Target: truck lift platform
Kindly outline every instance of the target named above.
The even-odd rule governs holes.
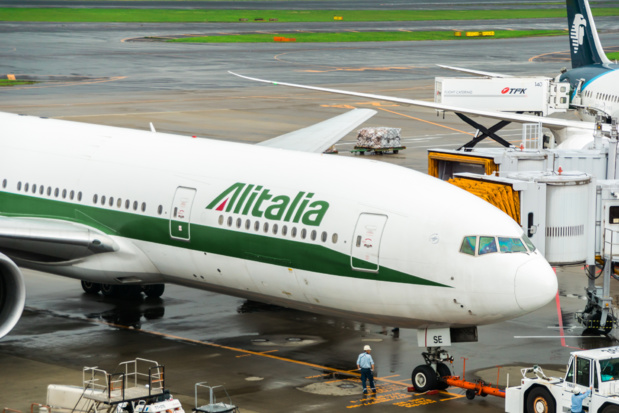
[[[89,411],[97,412],[104,410],[112,411],[116,406],[126,403],[140,402],[147,404],[166,400],[170,398],[169,393],[165,388],[165,367],[154,361],[138,358],[130,361],[120,363],[115,373],[110,373],[97,367],[83,367],[83,388],[82,399],[89,402]]]

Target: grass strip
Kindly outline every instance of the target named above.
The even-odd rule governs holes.
[[[268,34],[226,35],[190,37],[175,39],[167,39],[166,42],[212,43],[273,43],[275,37],[294,38],[296,43],[316,42],[370,42],[403,41],[446,40],[493,38],[495,39],[550,36],[567,35],[565,30],[539,30],[515,31],[501,30],[495,31],[495,36],[487,37],[464,37],[464,31],[462,37],[455,36],[454,31],[426,31],[404,32],[400,31],[390,32],[349,32],[325,33]]]
[[[344,21],[412,21],[459,20],[518,19],[556,18],[566,18],[566,9],[487,10],[339,10],[309,10],[305,11],[285,10],[207,10],[203,9],[189,10],[149,9],[107,9],[71,8],[0,8],[0,21],[78,22],[151,22],[155,23],[174,22],[238,22],[242,19],[252,22],[258,19],[267,22],[271,19],[275,19],[279,22],[334,22],[334,16],[341,16]],[[619,8],[596,8],[592,11],[595,16],[619,16]]]
[[[608,59],[614,61],[618,61],[619,59],[619,52],[616,52],[612,53],[607,53],[607,55]]]
[[[22,85],[26,85],[38,83],[34,81],[16,80],[0,79],[0,87],[4,87]]]

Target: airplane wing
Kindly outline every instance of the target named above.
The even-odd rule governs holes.
[[[436,65],[441,68],[458,72],[470,74],[474,75],[491,77],[496,78],[503,78],[512,77],[514,76],[498,73],[481,71],[464,68],[455,67],[443,65]]]
[[[339,94],[385,101],[420,107],[489,118],[493,119],[519,123],[539,123],[544,127],[554,130],[562,130],[567,128],[574,129],[588,133],[593,133],[594,123],[590,122],[577,121],[523,114],[483,110],[471,109],[418,100],[381,95],[318,87],[287,83],[255,78],[242,75],[229,71],[229,73],[238,77],[259,82],[272,84],[278,86],[284,86]]]
[[[0,250],[8,255],[14,256],[31,261],[61,262],[106,252],[116,252],[119,248],[109,236],[89,227],[65,221],[60,221],[41,218],[28,218],[0,217]]]
[[[270,147],[295,150],[309,152],[322,153],[359,125],[376,114],[376,110],[366,109],[355,109],[348,112],[327,120],[302,129],[285,134],[259,143],[258,145]]]

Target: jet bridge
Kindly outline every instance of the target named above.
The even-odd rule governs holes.
[[[458,186],[484,199],[505,212],[521,225],[526,234],[552,265],[585,263],[588,269],[587,306],[576,316],[583,326],[608,332],[615,324],[610,293],[610,279],[619,279],[619,171],[617,171],[619,129],[614,120],[610,133],[602,132],[601,121],[592,132],[595,140],[588,150],[544,149],[540,139],[529,139],[540,134],[530,134],[525,124],[521,146],[506,148],[481,148],[454,150],[432,149],[428,151],[429,174]],[[601,276],[602,285],[597,287],[596,282]]]

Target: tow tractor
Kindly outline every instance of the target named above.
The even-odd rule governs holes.
[[[583,401],[583,410],[592,413],[619,413],[619,347],[604,348],[572,352],[565,378],[546,377],[541,368],[537,366],[530,368],[522,369],[523,376],[520,386],[506,388],[505,412],[510,413],[565,413],[571,411],[571,398],[575,387],[584,392],[592,386],[592,394]],[[531,373],[536,377],[528,377]]]

